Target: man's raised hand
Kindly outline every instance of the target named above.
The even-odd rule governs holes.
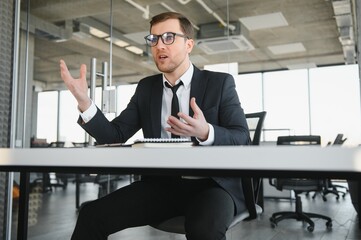
[[[60,60],[60,73],[61,77],[65,84],[72,94],[76,99],[78,103],[78,107],[80,111],[84,111],[88,109],[91,104],[91,101],[88,95],[88,85],[86,79],[86,65],[82,64],[80,68],[80,74],[79,78],[73,78],[70,73],[64,60]]]

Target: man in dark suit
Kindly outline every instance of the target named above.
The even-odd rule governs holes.
[[[125,110],[117,117],[109,122],[87,95],[86,67],[82,64],[79,78],[75,79],[71,76],[64,61],[60,60],[61,75],[66,85],[77,100],[80,113],[79,123],[99,144],[125,142],[141,128],[145,138],[168,138],[173,135],[191,138],[196,145],[248,145],[250,141],[247,123],[236,92],[233,76],[227,74],[200,70],[191,64],[189,55],[194,45],[192,24],[182,14],[167,12],[153,17],[151,21],[150,34],[144,38],[151,49],[157,68],[163,73],[141,79],[134,94]],[[185,226],[187,239],[199,240],[204,239],[225,239],[225,233],[235,214],[247,211],[241,178],[185,176],[160,177],[149,176],[87,204],[81,209],[72,239],[107,239],[108,235],[129,227],[147,225],[165,220],[178,215],[185,215]],[[175,116],[171,116],[171,104],[174,93],[178,96],[180,110]],[[180,87],[173,93],[172,87],[181,82]],[[170,155],[168,161],[173,161]]]

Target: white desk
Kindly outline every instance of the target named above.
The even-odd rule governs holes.
[[[0,149],[0,169],[10,169],[17,171],[31,169],[36,169],[40,170],[44,168],[48,170],[60,168],[66,169],[83,168],[93,168],[101,170],[102,168],[115,169],[130,168],[139,169],[191,169],[195,171],[207,169],[226,172],[230,170],[280,171],[331,172],[338,172],[361,173],[361,148],[327,147],[328,148],[316,147],[292,147],[270,146],[261,147],[251,146],[236,147],[232,146],[223,146],[221,147],[166,148],[161,149],[157,148],[153,148],[135,149],[126,147],[116,148],[45,148],[19,149]]]
[[[20,171],[23,177],[30,172],[41,171],[94,172],[107,172],[153,174],[211,175],[236,176],[285,177],[301,177],[361,179],[361,148],[326,147],[328,148],[298,146],[300,147],[268,146],[264,147],[256,146],[225,146],[219,147],[168,148],[159,149],[155,148],[134,149],[125,147],[119,148],[55,148],[44,149],[40,148],[26,149],[0,149],[0,171]],[[26,239],[27,231],[27,216],[21,215],[28,212],[26,208],[19,212],[19,224],[25,227],[18,227],[18,239]],[[23,200],[26,204],[26,196]],[[359,190],[359,200],[361,194]]]

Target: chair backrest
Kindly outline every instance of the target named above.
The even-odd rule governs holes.
[[[348,138],[343,138],[344,135],[342,134],[337,134],[337,135],[333,143],[333,145],[342,145],[347,139]]]
[[[254,218],[258,215],[255,210],[251,205],[255,202],[263,208],[263,197],[262,188],[263,190],[262,178],[255,178],[255,177],[251,179],[245,178],[242,179],[243,186],[243,190],[246,192],[254,191],[254,199],[250,199],[253,196],[246,196],[248,199],[246,199],[247,207],[250,212],[250,219]],[[259,112],[249,113],[245,114],[246,119],[249,130],[251,141],[251,145],[260,145],[261,136],[264,122],[266,115],[266,111]],[[248,183],[252,180],[252,184]]]
[[[76,147],[80,148],[84,147],[88,147],[89,146],[89,142],[72,142],[73,146]]]
[[[64,147],[65,143],[64,141],[58,141],[56,142],[51,142],[48,146],[48,147],[53,148],[60,148]]]
[[[321,137],[318,135],[294,135],[292,136],[279,136],[277,139],[277,145],[292,145],[296,146],[305,145],[320,145],[321,143]]]
[[[245,114],[250,134],[251,139],[252,141],[252,145],[259,145],[260,143],[261,136],[263,125],[264,120],[266,115],[266,111],[262,111],[262,112],[249,113]]]
[[[280,190],[284,189],[298,191],[297,192],[318,190],[322,185],[322,181],[317,179],[283,178],[270,178],[269,181],[270,185],[274,186],[276,189]],[[318,135],[294,135],[292,136],[279,136],[277,139],[277,145],[300,146],[317,146],[321,144],[321,137]]]

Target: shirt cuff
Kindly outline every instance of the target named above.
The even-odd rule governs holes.
[[[93,101],[91,101],[91,104],[89,108],[83,112],[78,111],[80,112],[79,113],[84,122],[85,123],[89,122],[96,114],[97,110],[97,108]]]
[[[214,142],[214,129],[212,125],[208,123],[209,127],[209,132],[207,140],[203,141],[201,141],[197,138],[196,138],[198,141],[200,145],[205,146],[209,146],[213,144]]]

